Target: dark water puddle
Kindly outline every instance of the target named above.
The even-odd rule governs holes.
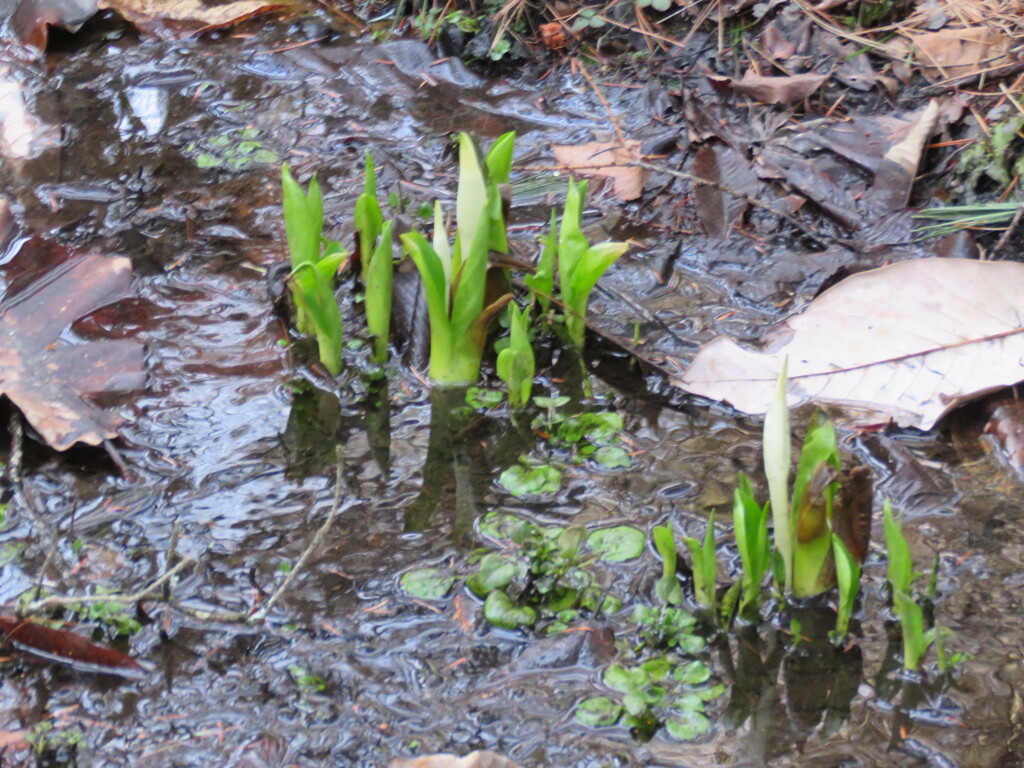
[[[385,765],[392,756],[489,747],[530,766],[912,765],[933,750],[964,766],[1014,765],[1021,675],[1019,590],[1024,551],[1019,487],[976,444],[930,461],[939,438],[848,445],[874,464],[883,490],[911,507],[909,533],[921,569],[938,553],[941,563],[939,616],[954,632],[951,648],[972,654],[950,695],[964,728],[920,717],[907,726],[922,746],[915,758],[893,748],[894,714],[882,704],[887,638],[878,620],[865,621],[858,660],[779,655],[780,638],[741,637],[705,656],[731,690],[709,708],[715,722],[710,734],[689,744],[661,734],[642,745],[623,728],[586,729],[572,718],[578,700],[603,693],[597,655],[566,658],[540,655],[536,639],[490,628],[468,591],[433,603],[416,602],[399,589],[399,575],[418,565],[465,568],[470,550],[483,545],[477,519],[496,509],[548,524],[674,523],[677,531],[700,537],[710,509],[726,515],[740,470],[759,476],[760,429],[715,408],[666,406],[644,395],[628,363],[592,362],[631,384],[616,388],[597,380],[598,405],[622,412],[634,466],[626,471],[572,466],[554,498],[517,500],[494,481],[529,446],[501,414],[479,414],[444,436],[429,394],[401,365],[393,366],[386,394],[370,391],[354,370],[342,375],[342,398],[293,383],[293,356],[268,298],[265,271],[284,259],[276,177],[280,160],[324,180],[329,224],[349,234],[364,148],[375,152],[383,188],[419,202],[454,187],[447,134],[465,128],[486,137],[517,129],[521,167],[548,165],[547,143],[587,140],[610,125],[585,84],[558,72],[540,84],[488,81],[417,42],[313,45],[282,51],[281,32],[270,27],[251,39],[176,43],[108,41],[54,57],[38,71],[7,61],[5,79],[41,126],[19,159],[3,167],[3,185],[26,227],[74,243],[132,256],[139,299],[104,322],[148,343],[149,388],[118,406],[134,417],[124,434],[123,456],[139,477],[129,482],[45,453],[34,459],[26,482],[69,564],[88,558],[58,589],[134,589],[160,574],[177,520],[178,551],[199,561],[173,589],[190,608],[240,611],[255,605],[300,553],[333,504],[335,445],[345,457],[340,512],[326,542],[265,628],[220,624],[150,603],[155,620],[130,640],[132,653],[157,665],[142,683],[126,684],[48,667],[12,667],[0,691],[1,728],[13,730],[58,712],[61,728],[83,731],[80,765]],[[657,355],[688,360],[698,344],[723,331],[747,339],[779,315],[782,301],[810,294],[845,256],[790,244],[767,255],[740,238],[717,242],[673,233],[687,223],[671,205],[635,209],[641,247],[610,272],[592,305],[595,324],[628,347],[638,322],[641,340]],[[0,594],[11,601],[38,578],[42,562],[29,516],[12,506],[2,540],[12,554],[0,577]],[[648,91],[609,90],[626,129],[643,137],[665,132],[662,103]],[[661,565],[650,551],[643,560],[598,571],[626,599],[646,602]],[[538,195],[513,210],[518,249],[529,257],[547,216]],[[883,565],[869,559],[866,614],[882,612]],[[821,680],[850,689],[830,705],[811,697]],[[241,140],[259,143],[260,159],[231,154]],[[347,331],[358,335],[357,313],[348,306]],[[668,178],[666,199],[683,188]],[[616,210],[600,195],[594,208]]]

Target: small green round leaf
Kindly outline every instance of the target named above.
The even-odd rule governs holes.
[[[699,712],[682,712],[677,716],[668,718],[665,722],[666,729],[675,738],[686,741],[694,739],[706,733],[711,728],[707,717]]]
[[[610,468],[630,467],[632,463],[630,455],[622,448],[618,446],[604,446],[597,449],[593,454],[593,458],[603,467]]]
[[[482,558],[479,564],[479,570],[467,579],[467,585],[478,597],[485,597],[493,591],[503,589],[515,578],[518,568],[516,563],[496,553],[489,553]]]
[[[516,496],[537,495],[557,492],[561,485],[562,474],[558,469],[549,465],[531,466],[516,464],[502,472],[498,481],[512,494]]]
[[[702,684],[708,680],[712,674],[712,670],[705,664],[702,661],[696,660],[676,668],[674,671],[673,676],[676,681],[684,684],[694,686]]]
[[[516,629],[522,626],[530,626],[536,622],[536,613],[530,606],[517,606],[506,593],[499,591],[493,591],[487,597],[484,604],[484,616],[494,626],[506,629]]]
[[[622,712],[622,706],[608,697],[592,697],[581,702],[577,708],[575,714],[577,721],[587,726],[596,727],[609,726],[616,723]]]
[[[449,591],[454,583],[455,579],[450,573],[437,568],[427,567],[409,571],[402,575],[401,580],[402,589],[409,595],[413,597],[428,600],[442,599]]]
[[[638,557],[644,553],[646,538],[641,530],[633,527],[624,525],[600,529],[591,534],[588,541],[590,549],[601,559],[611,562],[621,562]]]

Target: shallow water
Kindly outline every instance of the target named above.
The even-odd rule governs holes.
[[[538,639],[490,628],[467,590],[430,605],[403,595],[398,576],[416,565],[447,564],[464,573],[469,552],[485,543],[474,526],[485,512],[506,511],[548,524],[652,526],[670,520],[684,534],[701,537],[710,509],[727,513],[739,470],[758,476],[760,428],[720,409],[687,402],[653,373],[644,379],[614,347],[592,344],[597,405],[622,412],[634,466],[626,471],[574,466],[553,498],[517,500],[495,481],[525,447],[502,413],[484,415],[433,443],[431,394],[397,361],[389,371],[387,410],[367,406],[375,398],[353,369],[341,377],[340,396],[293,388],[293,355],[267,294],[266,269],[284,259],[277,193],[278,160],[288,160],[303,176],[317,170],[326,188],[328,222],[349,237],[364,148],[378,159],[382,188],[419,201],[455,186],[446,135],[465,128],[488,138],[518,130],[517,171],[548,164],[547,144],[586,140],[609,124],[585,83],[559,71],[538,85],[486,80],[414,40],[377,44],[336,40],[294,48],[284,26],[270,24],[250,37],[171,42],[99,39],[32,64],[5,62],[39,127],[38,155],[6,164],[2,187],[26,228],[78,245],[133,257],[138,298],[100,322],[102,333],[133,333],[148,345],[149,386],[116,406],[132,417],[120,451],[136,478],[121,480],[100,453],[30,451],[25,485],[59,543],[64,578],[53,589],[135,589],[160,573],[177,523],[179,552],[199,562],[174,587],[175,598],[189,608],[238,612],[255,606],[302,550],[333,504],[336,444],[344,458],[339,515],[320,550],[264,627],[203,620],[153,601],[145,607],[153,620],[129,641],[132,654],[154,666],[143,682],[122,682],[51,666],[12,662],[0,690],[5,730],[32,726],[47,715],[83,735],[79,765],[385,765],[394,756],[488,748],[531,766],[863,765],[937,765],[1017,765],[1021,626],[1018,594],[1024,550],[1019,487],[977,440],[977,430],[897,442],[885,437],[848,438],[849,454],[873,463],[881,491],[906,509],[918,568],[941,559],[938,617],[954,634],[950,649],[970,654],[952,688],[899,686],[884,670],[888,642],[879,619],[884,568],[877,553],[869,560],[860,651],[817,659],[812,650],[783,653],[784,633],[737,638],[705,655],[729,691],[710,705],[712,732],[690,744],[662,734],[640,744],[623,728],[587,729],[572,718],[578,700],[605,693],[595,658],[551,659],[536,651]],[[778,314],[778,297],[813,293],[833,259],[780,248],[769,258],[740,241],[710,242],[656,227],[679,223],[668,205],[649,210],[634,206],[640,247],[610,272],[592,306],[596,326],[628,341],[639,321],[651,355],[687,360],[698,344],[723,331],[746,338]],[[0,594],[10,602],[38,578],[43,559],[27,512],[12,505],[0,541],[28,547],[3,569]],[[660,563],[651,551],[641,560],[597,569],[627,602],[648,600]],[[608,89],[625,128],[641,137],[662,131],[658,101],[625,89]],[[546,213],[532,200],[514,210],[518,251],[531,257]],[[233,169],[228,149],[251,135],[276,160]],[[823,684],[848,693],[828,706],[814,697]],[[606,623],[618,635],[627,635],[628,611]],[[594,207],[613,215],[618,206],[602,193]],[[346,326],[356,335],[360,323],[349,305]],[[916,741],[898,745],[900,726]]]

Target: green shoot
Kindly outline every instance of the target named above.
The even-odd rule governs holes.
[[[377,188],[374,164],[371,154],[368,150],[365,157],[364,188],[356,201],[354,217],[358,239],[362,281],[365,289],[365,306],[368,330],[373,339],[373,351],[370,359],[377,363],[383,363],[387,361],[392,295],[393,264],[392,251],[392,222],[385,224],[377,196]]]
[[[559,236],[557,259],[561,291],[561,299],[564,306],[566,330],[570,341],[579,351],[584,346],[586,309],[590,294],[602,275],[629,246],[625,242],[605,242],[590,246],[582,230],[582,213],[587,187],[586,180],[576,183],[570,180]]]
[[[935,631],[924,632],[924,624],[923,611],[920,605],[907,593],[902,591],[893,591],[893,598],[894,609],[901,623],[904,668],[910,671],[916,670],[935,637]]]
[[[370,268],[383,225],[383,215],[378,201],[375,168],[371,153],[367,151],[365,156],[364,187],[356,202],[354,214],[354,219],[360,251],[361,274],[364,286],[367,282]]]
[[[940,637],[941,629],[937,627],[925,632],[923,610],[911,594],[911,583],[914,577],[910,548],[902,531],[901,522],[894,515],[888,498],[884,505],[884,526],[888,561],[887,577],[892,593],[893,608],[900,622],[903,646],[903,659],[905,669],[912,671],[917,669],[929,646]],[[944,648],[942,661],[945,663]]]
[[[832,534],[832,544],[839,595],[839,605],[836,626],[833,636],[838,640],[844,638],[848,631],[849,623],[860,586],[861,568],[839,537]]]
[[[901,522],[895,519],[890,502],[886,499],[883,510],[884,518],[884,528],[888,561],[887,570],[887,578],[894,595],[898,592],[910,595],[910,585],[913,578],[913,567],[909,546],[902,532]]]
[[[424,286],[431,329],[430,378],[441,386],[459,386],[471,384],[477,379],[488,327],[491,321],[511,300],[511,294],[506,294],[488,306],[484,305],[488,250],[507,251],[504,217],[498,184],[509,177],[514,133],[506,134],[497,140],[484,160],[476,143],[467,133],[460,134],[460,172],[456,206],[458,227],[453,248],[449,247],[439,206],[435,208],[435,229],[432,244],[416,231],[401,236],[402,243],[418,269]]]
[[[368,331],[373,338],[373,350],[370,360],[381,365],[387,361],[392,301],[393,268],[392,247],[392,232],[393,222],[389,221],[383,225],[379,239],[370,262],[365,284],[365,307]]]
[[[533,299],[539,304],[543,316],[547,316],[550,311],[550,306],[554,288],[554,280],[555,260],[558,249],[557,219],[556,212],[552,209],[548,235],[540,239],[543,247],[534,275],[525,276],[524,281],[531,293]]]
[[[769,491],[773,522],[776,551],[780,560],[783,577],[783,590],[787,594],[791,591],[793,566],[792,530],[789,518],[789,508],[788,489],[791,459],[791,447],[789,409],[786,398],[787,368],[789,360],[784,360],[773,399],[766,414],[763,430],[763,443],[764,465]]]
[[[763,580],[771,565],[771,553],[768,537],[767,520],[770,504],[766,503],[763,507],[758,505],[755,499],[753,489],[746,475],[741,473],[738,487],[735,492],[733,513],[735,536],[743,567],[741,582],[742,591],[739,610],[741,614],[748,608],[756,608],[760,599]]]
[[[655,596],[665,605],[679,605],[682,601],[681,587],[676,575],[677,565],[677,553],[673,531],[671,525],[666,526],[657,526],[653,529],[652,536],[656,549],[663,559],[663,574],[655,586]]]
[[[311,179],[307,194],[295,180],[287,165],[282,165],[283,213],[292,268],[291,286],[296,312],[296,327],[301,334],[314,335],[318,343],[320,360],[332,375],[338,375],[341,369],[342,331],[341,313],[334,292],[334,275],[347,255],[338,243],[326,241],[323,236],[323,199],[315,176]]]
[[[701,607],[714,610],[716,602],[716,587],[715,583],[716,569],[716,550],[714,532],[714,513],[708,519],[707,531],[703,544],[691,537],[684,538],[692,559],[693,565],[694,597],[696,601]]]
[[[510,408],[523,408],[529,403],[535,370],[534,355],[529,336],[530,318],[530,309],[520,310],[514,303],[509,306],[510,330],[509,345],[498,354],[496,364],[498,377],[508,386]]]
[[[827,578],[831,548],[831,525],[834,502],[840,485],[832,480],[840,466],[840,460],[834,427],[828,419],[817,413],[809,425],[801,453],[793,489],[791,520],[793,565],[792,594],[798,598],[816,595],[831,588],[832,584]]]

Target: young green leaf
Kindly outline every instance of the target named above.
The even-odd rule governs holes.
[[[508,346],[499,352],[496,363],[497,373],[500,379],[506,383],[509,393],[509,403],[512,408],[524,408],[529,402],[535,371],[535,360],[529,337],[530,316],[529,309],[521,310],[514,304],[509,305],[510,335]]]
[[[525,276],[524,281],[545,316],[549,312],[554,289],[554,280],[555,260],[558,248],[557,219],[556,212],[552,209],[548,234],[540,240],[543,246],[534,274]]]
[[[785,592],[790,593],[792,583],[793,559],[792,531],[788,495],[789,478],[791,459],[791,447],[789,409],[786,398],[788,360],[784,360],[776,386],[775,394],[766,414],[763,430],[763,448],[765,475],[768,483],[776,549],[780,556]]]
[[[684,538],[693,562],[694,597],[698,604],[705,608],[713,609],[716,603],[716,595],[715,580],[717,567],[714,531],[714,512],[709,517],[705,539],[703,545],[694,538],[690,537]]]
[[[839,605],[835,632],[834,637],[838,639],[844,638],[847,632],[854,605],[860,586],[861,568],[840,538],[833,534],[832,543],[839,594]]]
[[[517,606],[507,594],[499,589],[489,593],[484,603],[484,616],[494,626],[506,629],[517,629],[522,626],[532,626],[536,621],[536,612],[531,606]]]
[[[883,510],[884,520],[884,528],[888,561],[887,572],[887,577],[894,595],[899,591],[909,595],[913,572],[912,560],[909,546],[903,534],[900,522],[895,519],[890,502],[886,499]]]
[[[368,149],[365,156],[364,189],[357,199],[355,206],[354,220],[359,242],[361,271],[364,287],[367,283],[383,225],[383,215],[377,197],[377,189],[375,169],[371,153]]]
[[[387,361],[392,299],[393,269],[392,246],[392,232],[393,222],[387,221],[381,230],[379,242],[374,250],[369,269],[365,277],[365,305],[368,331],[373,338],[373,352],[371,359],[377,363],[383,363]]]
[[[737,547],[739,551],[743,568],[741,579],[741,593],[739,609],[741,613],[750,607],[756,607],[760,597],[763,580],[770,567],[771,559],[767,522],[769,507],[767,503],[762,507],[757,504],[750,481],[745,474],[740,473],[739,485],[734,494],[733,519]]]

